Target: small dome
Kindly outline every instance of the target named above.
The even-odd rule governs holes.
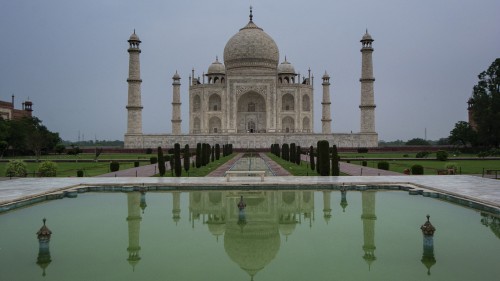
[[[223,64],[218,61],[218,57],[216,57],[216,61],[213,62],[209,67],[207,73],[207,75],[214,74],[225,74],[225,68],[224,64]]]
[[[279,50],[274,40],[251,20],[250,22],[232,37],[228,41],[224,49],[224,63],[227,69],[240,68],[265,68],[276,69],[279,62]]]
[[[181,78],[177,71],[176,72],[173,76],[172,79],[175,80],[180,80]]]
[[[134,31],[132,35],[131,35],[128,41],[130,42],[131,41],[136,41],[141,42],[138,36],[136,34],[134,29]]]
[[[368,32],[367,29],[361,40],[362,41],[374,41],[371,36]]]
[[[278,67],[278,74],[296,74],[295,71],[294,67],[291,63],[287,61],[286,57],[285,56],[285,61],[281,63]]]

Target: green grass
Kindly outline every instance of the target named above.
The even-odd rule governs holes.
[[[457,173],[461,171],[462,174],[482,174],[483,169],[500,169],[500,160],[457,160],[449,159],[449,161],[426,160],[406,161],[403,159],[399,160],[394,160],[388,161],[390,165],[390,170],[401,173],[406,169],[409,169],[412,165],[417,164],[424,166],[424,174],[429,175],[437,175],[437,170],[444,169],[446,164],[452,162],[457,164],[458,169]],[[368,167],[377,168],[377,163],[380,161],[371,161],[367,160]],[[351,164],[356,164],[361,165],[361,161],[351,161]]]
[[[146,159],[148,160],[152,157],[157,157],[157,154],[147,154],[143,153],[139,154],[121,153],[103,153],[99,156],[98,160],[109,159],[113,160],[116,159],[125,159],[136,160],[134,159],[142,160]],[[94,153],[81,153],[76,156],[72,155],[64,154],[58,154],[42,155],[40,160],[69,160],[92,159],[96,158]],[[36,160],[35,156],[29,156],[7,157],[5,156],[2,158],[7,160],[14,159],[19,159],[23,160],[25,159]]]
[[[84,170],[84,176],[90,177],[99,175],[104,174],[109,172],[109,162],[56,162],[57,168],[57,177],[77,177],[77,170]],[[30,162],[26,163],[28,172],[28,177],[36,176],[36,173],[41,162],[35,163]],[[120,170],[122,170],[134,167],[134,162],[120,162]],[[8,163],[1,162],[0,165],[0,176],[7,176],[5,171]]]
[[[315,171],[317,170],[311,170],[310,165],[309,167],[309,162],[303,161],[302,160],[300,165],[297,165],[288,161],[284,160],[281,158],[271,153],[266,153],[267,156],[278,164],[293,175],[294,176],[321,176]],[[341,177],[348,174],[341,173]]]
[[[220,159],[209,163],[205,166],[198,168],[191,166],[189,170],[189,173],[184,170],[184,168],[183,167],[181,176],[184,177],[204,177],[221,166],[222,165],[236,156],[236,153],[234,153],[223,158],[221,154]],[[172,177],[172,173],[170,169],[169,168],[166,172],[165,177]],[[159,176],[159,174],[158,174],[154,176]],[[181,162],[183,161],[181,158]]]
[[[345,152],[343,153],[339,153],[340,157],[343,158],[404,158],[415,158],[417,152],[398,152],[376,153],[363,153],[349,152]],[[459,154],[455,156],[458,157],[472,157],[477,158],[477,154]],[[435,159],[436,155],[435,153],[430,153],[427,158],[430,159]],[[449,152],[449,158],[453,159],[454,156],[452,152]],[[404,156],[407,155],[406,157]]]

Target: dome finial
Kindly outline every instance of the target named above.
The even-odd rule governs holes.
[[[252,5],[251,7],[250,5],[250,16],[249,14],[250,22],[254,21],[253,20]]]

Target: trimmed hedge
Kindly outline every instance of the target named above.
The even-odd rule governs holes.
[[[378,162],[377,164],[377,168],[383,170],[389,170],[390,164],[389,166],[389,162],[383,161],[382,162]]]
[[[119,162],[115,161],[111,161],[113,162],[110,162],[110,166],[109,168],[111,172],[114,172],[119,171],[120,166]]]
[[[424,167],[421,165],[416,164],[411,167],[411,173],[414,175],[423,175],[424,173]]]

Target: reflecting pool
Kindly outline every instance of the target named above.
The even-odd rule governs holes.
[[[236,191],[229,191],[84,193],[73,199],[55,200],[0,214],[0,280],[420,280],[497,280],[500,275],[500,218],[429,197],[412,196],[400,191]],[[436,230],[433,237],[425,239],[420,228],[426,221],[427,213]],[[43,217],[51,234],[43,227]]]

